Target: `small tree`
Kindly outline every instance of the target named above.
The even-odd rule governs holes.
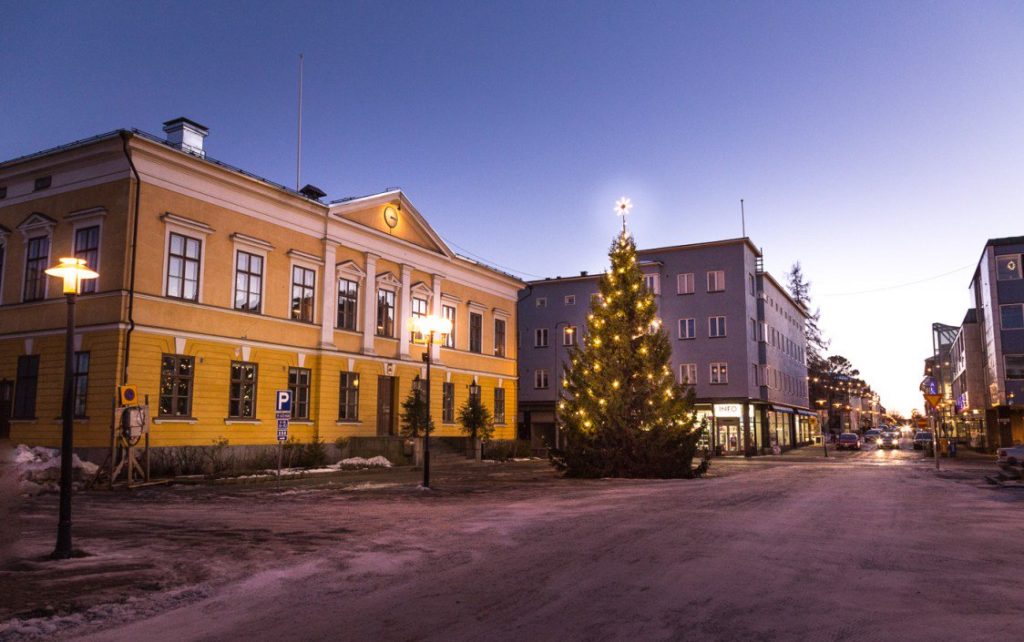
[[[429,415],[429,409],[424,395],[418,386],[414,386],[410,394],[402,403],[402,411],[400,415],[402,432],[403,437],[419,438],[425,433],[433,432],[434,427],[433,422]]]
[[[487,439],[494,433],[493,419],[490,412],[477,395],[470,395],[469,400],[459,409],[458,418],[464,432],[472,439]]]

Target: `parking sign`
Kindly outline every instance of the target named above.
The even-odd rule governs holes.
[[[279,412],[291,412],[292,395],[290,390],[278,390],[276,393],[276,410]]]

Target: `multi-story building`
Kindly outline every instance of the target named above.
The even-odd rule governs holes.
[[[207,157],[203,148],[208,129],[185,118],[165,123],[166,140],[134,130],[117,131],[0,163],[0,400],[0,431],[23,443],[53,445],[59,441],[63,368],[65,312],[59,284],[42,273],[62,255],[84,257],[101,275],[79,297],[74,365],[76,446],[109,446],[115,386],[132,382],[150,402],[153,446],[207,444],[225,437],[231,445],[275,443],[275,390],[293,391],[292,435],[307,441],[316,428],[322,438],[394,436],[399,430],[399,406],[423,371],[423,347],[411,341],[409,318],[430,313],[451,318],[455,331],[445,344],[433,348],[432,411],[439,436],[457,435],[456,410],[473,391],[494,414],[498,438],[513,438],[516,402],[516,300],[522,281],[453,253],[400,189],[324,203],[324,193],[310,186],[298,192]]]
[[[1024,237],[1008,237],[988,240],[984,248],[970,285],[973,308],[977,311],[978,338],[980,343],[981,378],[986,391],[984,403],[985,420],[990,448],[1024,442],[1024,409],[1020,406],[1024,397],[1024,273],[1021,262],[1024,257]]]
[[[809,411],[804,326],[808,314],[762,266],[761,253],[747,237],[722,241],[638,250],[638,261],[649,289],[655,294],[659,315],[673,342],[672,366],[680,382],[694,387],[699,419],[707,419],[716,451],[739,454],[749,448],[764,450],[777,443],[782,449],[811,442],[816,416]],[[597,300],[599,275],[582,274],[573,277],[544,279],[527,283],[519,302],[520,340],[520,395],[519,418],[522,438],[529,436],[539,445],[557,445],[555,402],[561,390],[562,366],[567,360],[569,347],[577,344],[592,302]]]
[[[950,372],[952,379],[951,391],[955,416],[955,433],[964,437],[974,446],[983,447],[987,445],[985,426],[986,393],[984,379],[982,345],[976,308],[968,310],[962,323],[958,329],[950,350]]]

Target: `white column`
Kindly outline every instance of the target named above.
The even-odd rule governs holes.
[[[413,267],[402,263],[401,268],[401,291],[397,325],[399,334],[400,346],[400,355],[403,359],[409,357],[410,335],[408,327],[408,320],[411,310],[411,298],[410,293],[412,273]]]
[[[441,290],[441,286],[444,276],[437,274],[432,274],[432,288],[433,292],[432,297],[431,314],[440,318],[442,311]],[[440,362],[440,344],[434,344],[431,359],[435,362]]]
[[[334,349],[334,329],[336,322],[337,277],[336,272],[336,244],[330,241],[325,240],[324,257],[324,266],[322,284],[322,297],[323,305],[321,319],[321,332],[320,347]]]
[[[374,339],[376,327],[376,321],[375,317],[377,297],[376,286],[376,263],[379,255],[366,253],[366,275],[364,292],[362,297],[363,301],[363,353],[368,354],[374,354]]]

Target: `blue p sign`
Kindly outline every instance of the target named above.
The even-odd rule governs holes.
[[[279,412],[286,412],[291,411],[292,396],[290,390],[278,390],[276,393],[276,410]]]

